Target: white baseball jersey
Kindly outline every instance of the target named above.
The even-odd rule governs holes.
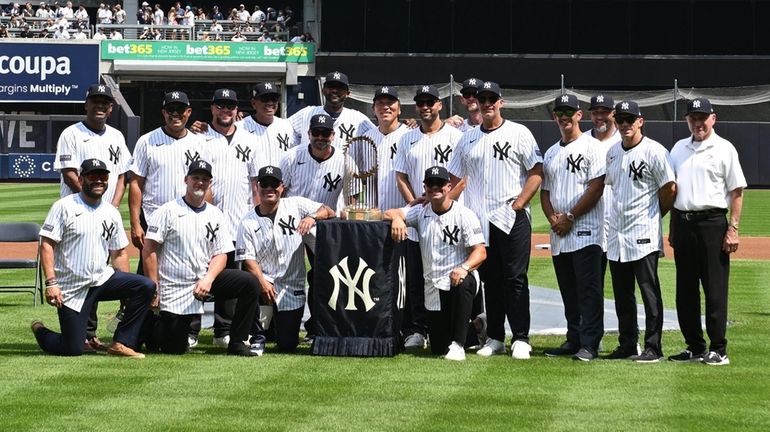
[[[526,180],[528,171],[543,161],[542,156],[533,135],[525,126],[511,121],[505,120],[501,126],[491,131],[487,131],[481,126],[464,133],[457,145],[454,155],[447,167],[448,172],[460,178],[469,177],[463,195],[466,200],[464,204],[479,217],[485,241],[489,242],[489,226],[490,222],[505,233],[511,233],[517,214],[510,206],[521,192]]]
[[[207,203],[200,209],[193,209],[180,197],[159,207],[148,221],[147,239],[153,240],[159,244],[157,251],[160,298],[160,309],[179,315],[198,314],[203,313],[203,303],[193,297],[193,290],[197,281],[205,276],[212,258],[217,255],[228,253],[234,249],[233,240],[223,226],[227,223],[223,214],[218,208]]]
[[[84,202],[80,192],[60,199],[53,204],[40,231],[40,236],[45,237],[57,242],[54,252],[54,268],[56,277],[61,289],[63,302],[65,306],[75,311],[80,312],[90,287],[103,285],[114,273],[114,269],[107,265],[110,250],[119,250],[125,248],[128,244],[120,213],[115,207],[104,201],[96,208]]]
[[[309,144],[308,132],[309,130],[311,117],[317,114],[326,114],[331,116],[334,120],[335,139],[332,144],[335,147],[342,148],[346,141],[354,137],[365,134],[368,130],[377,128],[366,115],[354,109],[344,108],[337,117],[330,114],[325,111],[323,106],[310,106],[302,109],[290,117],[289,120],[293,129],[296,142],[301,145]]]
[[[84,122],[78,122],[68,127],[63,131],[58,140],[54,168],[57,172],[69,168],[79,171],[81,163],[86,159],[95,158],[105,163],[110,172],[107,189],[102,197],[103,202],[111,203],[115,192],[118,176],[128,171],[132,163],[131,154],[126,145],[124,137],[120,131],[106,124],[105,130],[100,132],[93,131],[86,126]],[[61,179],[60,196],[64,197],[73,193],[71,189]]]
[[[607,237],[609,230],[609,213],[612,205],[613,195],[611,188],[605,185],[604,191],[601,199],[604,207],[604,213],[605,217],[604,226],[604,239],[602,244],[602,248],[605,253],[607,250]],[[610,148],[615,144],[621,140],[620,131],[616,128],[614,133],[609,137],[603,140],[599,140],[595,137],[593,129],[583,132],[598,140],[605,157]]]
[[[479,127],[479,125],[472,125],[469,123],[469,119],[464,119],[462,124],[461,124],[456,128],[461,132],[466,132],[474,128]]]
[[[274,117],[273,122],[267,126],[261,124],[256,121],[252,115],[235,124],[254,135],[261,148],[266,149],[257,153],[257,170],[262,167],[267,165],[278,166],[282,158],[289,150],[297,145],[293,129],[289,121],[279,117]]]
[[[430,205],[409,207],[404,207],[406,226],[417,228],[422,259],[425,285],[425,306],[428,311],[441,311],[439,290],[448,291],[451,287],[450,274],[453,269],[463,264],[469,255],[469,248],[478,244],[485,244],[479,220],[474,213],[460,203],[453,202],[451,208],[445,213],[439,215],[435,213]],[[476,282],[480,280],[478,274],[474,271]]]
[[[145,183],[142,198],[142,208],[148,221],[155,210],[165,203],[183,195],[187,191],[184,181],[189,163],[201,159],[206,160],[201,138],[189,131],[184,137],[180,139],[167,135],[162,127],[154,130],[140,137],[137,141],[134,151],[134,158],[131,170],[138,175],[145,178]]]
[[[640,259],[654,252],[663,252],[661,215],[658,192],[665,184],[675,181],[675,176],[669,161],[668,151],[659,143],[645,136],[640,143],[630,149],[625,149],[621,142],[616,143],[606,155],[606,165],[605,190],[612,188],[614,200],[610,203],[609,220],[609,231],[607,235],[607,258],[613,261],[628,262]]]
[[[235,238],[240,220],[254,206],[251,179],[257,176],[258,168],[255,160],[261,149],[257,147],[255,141],[250,134],[238,126],[230,139],[218,132],[210,125],[203,137],[207,161],[212,165],[212,180],[211,187],[213,204],[225,213],[226,221],[224,228],[228,233],[228,237]]]
[[[306,276],[302,236],[297,231],[297,226],[304,217],[319,210],[322,204],[302,197],[289,197],[280,199],[274,220],[266,216],[260,216],[255,210],[251,210],[243,219],[239,227],[237,239],[236,261],[253,260],[259,264],[266,279],[274,284],[278,311],[294,310],[305,306],[305,297],[304,284]]]
[[[605,175],[605,157],[597,140],[584,134],[564,146],[560,140],[549,148],[544,157],[544,174],[542,189],[550,192],[550,201],[555,213],[568,213],[579,201],[587,190],[590,181]],[[563,237],[551,231],[551,255],[576,251],[593,244],[602,245],[604,238],[604,213],[603,204],[600,199],[595,206],[586,213],[576,218],[570,231]]]
[[[343,209],[344,205],[342,194],[344,183],[350,179],[350,175],[345,172],[345,162],[347,158],[349,166],[353,166],[354,162],[351,157],[343,154],[341,149],[333,148],[333,153],[328,159],[321,161],[314,158],[310,151],[309,145],[301,145],[292,149],[285,155],[280,164],[285,189],[284,196],[288,197],[295,196],[300,196],[319,202],[339,211]],[[356,195],[360,189],[359,183],[353,179],[351,183],[351,194]]]
[[[738,188],[745,188],[747,184],[740,163],[737,152],[730,142],[717,135],[716,131],[712,130],[710,137],[702,142],[694,142],[692,136],[678,141],[672,149],[670,155],[677,182],[677,195],[673,207],[681,211],[698,211],[713,208],[729,209],[730,205],[730,192]]]
[[[396,130],[385,135],[377,128],[371,129],[363,135],[370,138],[377,144],[378,164],[378,207],[383,211],[395,208],[401,208],[406,204],[397,186],[396,177],[394,166],[397,155],[400,148],[400,141],[404,134],[411,130],[406,126],[401,123]]]

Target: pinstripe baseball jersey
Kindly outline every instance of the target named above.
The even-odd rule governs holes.
[[[138,138],[134,151],[134,158],[131,171],[146,179],[142,196],[142,208],[147,219],[162,205],[183,195],[186,190],[184,180],[189,164],[198,159],[210,160],[203,156],[204,152],[201,136],[196,135],[189,131],[183,138],[178,139],[166,134],[162,128],[158,128]]]
[[[401,208],[406,204],[397,186],[394,164],[397,156],[400,141],[404,134],[411,130],[402,123],[396,130],[385,135],[377,128],[371,129],[364,134],[366,137],[370,138],[377,144],[378,162],[378,207],[383,211],[394,208]]]
[[[88,128],[84,122],[78,122],[66,128],[61,134],[57,143],[56,157],[53,168],[57,171],[69,168],[79,171],[80,165],[86,159],[95,158],[105,162],[110,172],[107,189],[102,197],[103,202],[110,203],[113,199],[119,175],[128,171],[131,165],[131,154],[126,145],[124,137],[120,131],[108,125],[104,132],[95,132]],[[71,189],[66,185],[62,178],[60,188],[60,196],[64,197],[73,193]]]
[[[436,214],[430,205],[409,207],[404,207],[406,225],[417,229],[422,259],[425,285],[425,306],[427,310],[434,311],[440,310],[440,301],[439,290],[447,291],[451,289],[450,274],[453,268],[461,266],[469,255],[469,248],[475,245],[485,244],[479,220],[474,213],[460,203],[454,201],[451,207],[447,212],[440,215]],[[480,280],[478,274],[474,271],[476,281]]]
[[[620,141],[612,146],[606,157],[606,172],[605,184],[612,189],[614,200],[610,203],[609,222],[609,232],[607,236],[607,258],[613,261],[627,262],[638,260],[656,251],[663,252],[661,215],[658,191],[663,185],[676,180],[669,159],[668,151],[659,143],[645,136],[640,143],[627,151]]]
[[[273,121],[269,126],[265,126],[257,122],[252,115],[236,123],[236,127],[241,127],[245,130],[253,134],[259,143],[258,147],[268,149],[265,151],[260,151],[255,160],[257,165],[257,170],[262,167],[267,165],[278,166],[283,156],[292,148],[296,146],[298,142],[295,138],[294,131],[289,120],[278,117],[274,117]]]
[[[342,148],[345,142],[351,138],[365,134],[368,130],[376,128],[376,127],[367,116],[356,110],[342,107],[344,108],[338,117],[330,116],[335,119],[334,123],[335,137],[332,145],[337,148]],[[317,114],[330,114],[325,111],[323,106],[310,106],[302,109],[290,117],[289,120],[294,131],[294,139],[300,146],[309,144],[308,134],[311,117]]]
[[[609,214],[613,198],[612,199],[613,194],[611,188],[605,185],[604,191],[601,199],[603,204],[605,217],[604,226],[604,239],[602,244],[602,248],[605,253],[607,250],[607,237],[609,230]],[[620,132],[617,128],[611,136],[604,140],[598,140],[604,156],[606,157],[606,154],[613,145],[621,140]],[[593,132],[593,128],[583,133],[596,139]]]
[[[310,153],[310,144],[300,145],[290,150],[283,158],[280,165],[285,188],[284,197],[301,196],[326,205],[338,212],[343,209],[344,205],[342,193],[344,183],[349,177],[345,172],[345,158],[352,167],[354,163],[352,158],[343,154],[342,150],[334,147],[332,156],[323,161],[316,160]],[[358,193],[360,189],[359,183],[353,181],[351,191],[352,195]]]
[[[259,215],[252,209],[243,219],[239,227],[236,245],[236,261],[253,260],[259,264],[267,280],[273,282],[276,292],[276,300],[279,311],[295,310],[305,305],[304,281],[306,276],[302,236],[296,230],[299,223],[304,217],[320,209],[322,204],[302,197],[289,197],[280,199],[274,220]]]
[[[40,236],[45,237],[57,242],[54,252],[54,268],[56,277],[61,289],[64,305],[79,313],[90,287],[102,285],[114,274],[114,269],[107,265],[110,250],[120,250],[127,246],[128,242],[119,211],[104,200],[96,208],[84,202],[80,193],[62,198],[53,204],[40,231]]]
[[[550,201],[555,213],[568,213],[578,202],[588,188],[588,183],[592,180],[605,175],[605,157],[598,141],[588,135],[583,134],[565,146],[559,141],[548,149],[544,157],[544,174],[542,189],[550,192]],[[591,210],[575,219],[571,230],[563,237],[551,231],[551,255],[576,251],[593,244],[601,245],[604,239],[604,211],[601,199]]]
[[[224,213],[226,221],[224,228],[228,233],[228,237],[235,238],[238,225],[245,214],[253,207],[252,184],[252,178],[257,176],[258,169],[255,159],[260,150],[252,136],[241,127],[237,127],[229,142],[227,138],[210,126],[203,136],[205,152],[213,170],[211,188],[213,204]]]
[[[222,228],[226,222],[223,213],[215,206],[205,203],[202,210],[191,208],[181,197],[161,205],[148,221],[147,238],[159,243],[157,250],[160,299],[160,310],[182,315],[203,313],[203,303],[193,297],[193,290],[197,281],[205,276],[212,258],[217,255],[228,253],[234,249],[232,237]]]
[[[526,180],[527,172],[543,160],[540,151],[532,134],[525,126],[511,121],[505,120],[501,126],[491,131],[487,131],[480,127],[475,128],[463,134],[455,150],[455,154],[447,167],[449,172],[459,178],[468,177],[466,188],[462,195],[466,198],[465,205],[475,213],[480,220],[485,241],[489,242],[489,222],[508,234],[514,226],[516,214],[511,205],[521,192]]]

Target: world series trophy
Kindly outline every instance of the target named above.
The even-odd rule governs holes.
[[[343,152],[345,156],[345,168],[346,176],[343,185],[344,208],[343,217],[349,220],[366,221],[382,220],[382,213],[378,206],[378,171],[379,167],[377,145],[373,140],[365,136],[358,136],[347,140],[343,147]]]

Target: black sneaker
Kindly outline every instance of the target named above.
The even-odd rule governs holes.
[[[648,347],[640,354],[631,356],[630,359],[633,361],[640,363],[657,363],[664,357],[661,355],[652,348]]]
[[[577,353],[573,356],[573,359],[582,361],[587,362],[594,360],[597,356],[596,353],[591,350],[587,348],[580,348]]]
[[[681,352],[681,353],[667,357],[670,361],[679,362],[700,362],[703,360],[704,354],[696,354],[686,349]]]
[[[627,347],[619,346],[613,351],[609,354],[602,358],[610,360],[627,359],[636,356],[640,355],[640,348],[638,344],[633,347]]]
[[[710,351],[702,358],[702,362],[708,365],[729,365],[730,363],[729,359],[726,354],[722,355],[714,351]]]
[[[237,341],[229,344],[226,352],[230,355],[243,356],[249,357],[261,355],[250,349],[250,345],[247,345],[242,342]]]
[[[568,341],[566,341],[557,348],[548,349],[544,351],[545,356],[549,357],[568,356],[575,355],[579,351],[579,347]]]

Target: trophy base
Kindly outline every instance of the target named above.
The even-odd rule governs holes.
[[[364,209],[356,208],[348,208],[344,210],[347,220],[362,221],[377,221],[382,220],[382,212],[377,208]]]

